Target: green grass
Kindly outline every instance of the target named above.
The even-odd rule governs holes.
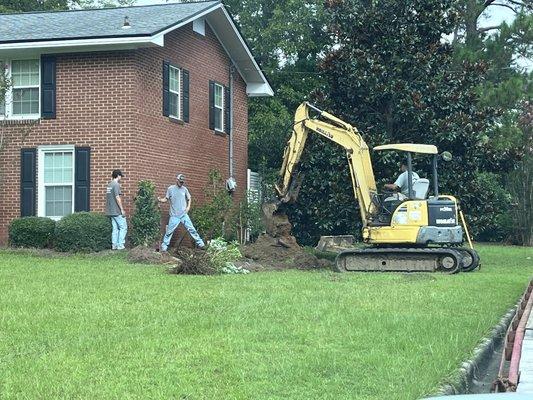
[[[0,250],[0,399],[50,399],[54,398],[115,399],[415,399],[430,393],[454,374],[460,364],[522,293],[533,271],[532,250],[518,247],[482,246],[483,268],[478,272],[450,276],[438,274],[343,274],[295,271],[269,272],[246,275],[201,277],[166,275],[161,268],[128,264],[123,256],[43,258]]]

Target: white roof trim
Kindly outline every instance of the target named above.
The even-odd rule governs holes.
[[[165,35],[200,18],[205,18],[207,22],[244,80],[247,85],[247,94],[254,97],[259,96],[273,96],[273,91],[271,87],[241,35],[223,4],[219,3],[183,21],[156,34],[149,36],[101,38],[62,40],[36,41],[0,44],[0,55],[2,51],[10,52],[25,50],[44,51],[65,52],[94,51],[106,48],[114,49],[159,46],[163,47]],[[228,34],[230,32],[235,36],[224,41],[213,26],[214,23],[221,24]],[[231,55],[236,52],[247,59],[236,59]],[[220,16],[224,16],[222,21]],[[226,30],[229,26],[230,31]]]

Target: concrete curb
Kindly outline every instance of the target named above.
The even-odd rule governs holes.
[[[453,382],[449,382],[445,384],[437,391],[436,396],[442,396],[460,394],[465,394],[475,377],[479,369],[478,366],[485,364],[490,358],[495,348],[503,341],[509,326],[520,303],[520,301],[505,314],[497,325],[493,328],[489,337],[482,340],[478,346],[474,350],[472,358],[462,363],[458,375]]]

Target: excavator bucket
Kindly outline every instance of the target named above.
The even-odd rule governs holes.
[[[315,248],[319,251],[340,252],[352,248],[355,242],[355,239],[353,235],[338,235],[336,236],[321,236],[319,242]]]

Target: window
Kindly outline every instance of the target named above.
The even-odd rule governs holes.
[[[181,90],[180,78],[181,72],[178,68],[171,66],[169,68],[169,116],[179,119],[181,118],[181,100],[180,96]]]
[[[222,132],[224,131],[224,86],[217,84],[215,84],[214,89],[214,116],[215,130]]]
[[[31,118],[38,118],[40,115],[40,62],[37,58],[32,60],[18,60],[6,61],[2,63],[6,68],[7,72],[6,76],[11,83],[11,87],[0,101],[0,117]]]
[[[55,219],[59,219],[73,212],[74,198],[74,148],[69,146],[61,146],[53,148],[40,148],[38,156],[39,173],[38,176],[39,181],[38,192],[39,204],[38,211],[38,215]]]

